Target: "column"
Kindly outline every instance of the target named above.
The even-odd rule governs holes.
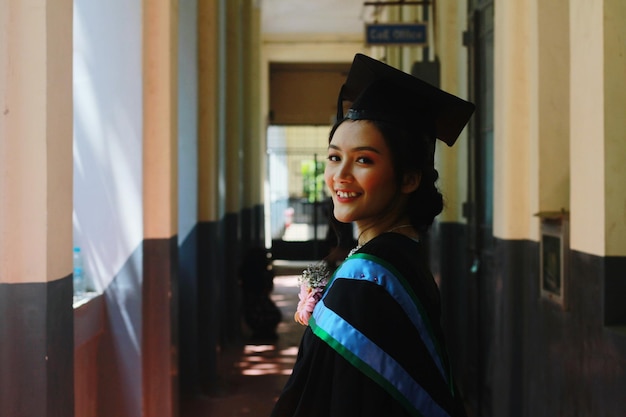
[[[153,417],[177,415],[178,405],[176,400],[178,391],[177,376],[177,333],[178,323],[177,308],[178,241],[177,237],[178,215],[178,124],[177,119],[178,99],[178,48],[178,0],[148,0],[143,2],[144,11],[143,20],[143,75],[144,79],[143,106],[144,110],[143,141],[143,176],[144,228],[143,259],[144,271],[142,319],[143,415]]]
[[[73,415],[73,356],[72,257],[72,0],[39,1],[1,0],[0,8],[0,341],[0,416],[44,417]]]
[[[494,170],[494,174],[493,229],[493,236],[504,239],[521,239],[528,238],[537,223],[533,222],[531,202],[537,186],[531,182],[532,172],[536,171],[536,159],[531,156],[532,140],[530,125],[532,104],[535,100],[531,82],[531,56],[529,8],[529,2],[523,1],[498,4],[495,10],[494,57],[494,100],[497,104],[494,108]]]

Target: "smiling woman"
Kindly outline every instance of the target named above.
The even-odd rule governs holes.
[[[419,239],[443,208],[443,199],[435,184],[438,177],[434,164],[435,139],[439,138],[449,145],[453,144],[473,112],[473,105],[379,61],[357,54],[339,97],[337,122],[331,131],[325,175],[325,181],[333,203],[333,220],[339,223],[354,223],[358,231],[358,245],[337,269],[314,306],[301,342],[299,354],[293,372],[273,410],[273,417],[308,416],[348,417],[399,416],[466,416],[462,400],[457,391],[444,343],[438,289],[429,268],[425,248]],[[342,100],[353,101],[347,113],[343,115]]]
[[[347,121],[338,127],[329,146],[328,161],[325,172],[325,181],[334,203],[334,215],[337,220],[344,223],[355,222],[361,234],[371,227],[380,228],[390,227],[387,223],[401,221],[401,210],[406,200],[408,191],[396,186],[393,180],[394,172],[390,151],[381,133],[371,121]]]

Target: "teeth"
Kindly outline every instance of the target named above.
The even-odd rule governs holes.
[[[337,191],[336,193],[338,197],[343,198],[352,198],[357,196],[358,194],[355,192],[349,192],[341,191]]]

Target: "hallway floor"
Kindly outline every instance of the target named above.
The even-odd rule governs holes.
[[[274,341],[250,341],[239,348],[222,352],[218,362],[220,381],[220,388],[217,394],[210,396],[197,396],[193,398],[181,398],[181,408],[180,417],[264,417],[269,415],[276,399],[290,375],[297,353],[299,343],[304,327],[296,323],[293,319],[298,300],[298,275],[278,275],[282,272],[278,269],[274,282],[275,286],[272,298],[283,313],[283,319],[278,328],[278,339]],[[281,273],[296,273],[297,265],[293,270],[287,269]]]

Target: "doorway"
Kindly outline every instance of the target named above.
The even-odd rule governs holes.
[[[291,260],[318,260],[327,255],[329,250],[328,238],[329,226],[329,198],[324,182],[324,170],[330,126],[269,126],[268,131],[267,162],[268,171],[268,187],[267,210],[269,214],[266,224],[266,236],[271,238],[272,257],[276,259]]]
[[[337,112],[337,97],[350,68],[351,63],[270,63],[270,124],[267,131],[267,167],[266,220],[265,224],[266,246],[271,248],[273,258],[288,260],[320,260],[327,255],[333,242],[329,232],[329,217],[330,199],[326,191],[323,176],[328,144],[328,137]]]

